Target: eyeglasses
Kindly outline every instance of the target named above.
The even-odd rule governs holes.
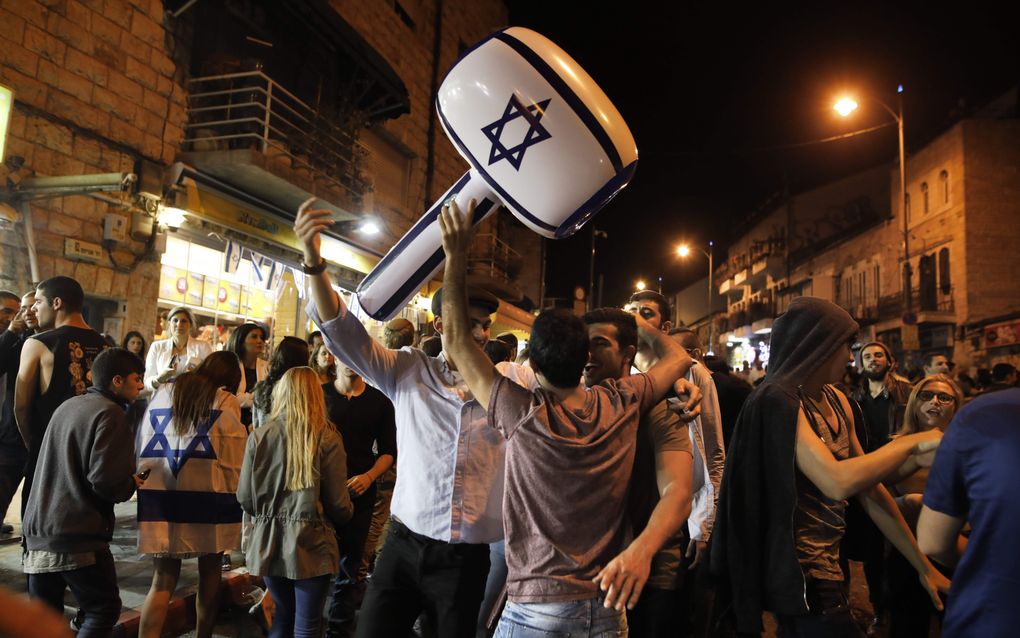
[[[956,399],[954,396],[944,392],[936,392],[925,390],[918,392],[918,397],[920,401],[925,402],[931,401],[933,398],[937,398],[940,403],[955,403]]]

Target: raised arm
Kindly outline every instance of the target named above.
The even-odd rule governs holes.
[[[639,315],[634,315],[637,323],[638,333],[638,338],[646,343],[652,350],[657,362],[647,370],[654,389],[651,404],[657,403],[673,388],[678,393],[685,393],[685,385],[680,381],[685,376],[692,365],[693,361],[687,352],[676,342],[660,330],[655,328]]]
[[[371,384],[392,398],[401,363],[414,357],[408,353],[386,349],[372,338],[358,319],[351,314],[333,288],[328,274],[324,268],[320,273],[308,275],[314,309],[312,318],[321,330],[327,346],[333,355],[364,378]],[[299,208],[295,222],[294,230],[303,244],[304,266],[317,267],[325,263],[321,255],[321,232],[333,224],[330,210],[314,209],[307,206],[314,200],[309,200]]]
[[[493,386],[498,374],[493,363],[473,339],[468,309],[466,277],[468,249],[475,232],[470,221],[474,212],[475,202],[471,200],[466,211],[462,212],[454,201],[443,207],[439,217],[439,222],[446,257],[442,300],[443,349],[457,367],[475,398],[486,410]]]

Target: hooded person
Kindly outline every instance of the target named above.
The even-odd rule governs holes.
[[[837,554],[844,529],[845,499],[860,492],[868,502],[865,507],[885,534],[915,566],[930,594],[948,585],[917,548],[891,498],[880,483],[882,477],[907,464],[924,462],[923,454],[937,447],[938,435],[894,442],[865,459],[853,431],[855,414],[846,397],[829,385],[839,380],[850,354],[850,344],[858,330],[857,324],[841,307],[820,298],[798,297],[773,324],[768,377],[749,397],[741,412],[728,451],[711,551],[712,570],[731,586],[738,631],[762,631],[761,612],[772,611],[779,621],[781,635],[859,636],[850,616]]]

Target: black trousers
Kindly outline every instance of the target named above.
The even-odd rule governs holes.
[[[808,580],[806,591],[806,597],[810,613],[792,616],[777,615],[778,638],[863,638],[864,634],[856,624],[851,615],[847,587],[843,581]]]
[[[121,602],[113,557],[110,550],[96,551],[96,564],[71,571],[28,575],[29,596],[40,600],[62,615],[64,611],[64,593],[66,588],[70,588],[78,604],[83,621],[77,634],[78,638],[105,638],[111,634],[120,616]]]
[[[629,635],[635,638],[673,638],[681,634],[681,629],[686,609],[682,602],[682,595],[680,591],[645,587],[635,607],[627,612],[627,618]]]
[[[25,467],[25,460],[15,461],[0,460],[0,521],[6,518],[6,514],[19,485],[24,477]],[[26,494],[24,499],[27,500]]]
[[[474,636],[477,618],[489,567],[489,546],[485,544],[453,544],[439,541],[414,533],[396,519],[391,519],[389,532],[371,578],[359,616],[356,636],[360,638],[405,638],[419,614],[424,611],[436,635],[445,638],[470,638]]]
[[[346,638],[354,634],[357,607],[363,592],[363,584],[358,577],[363,558],[365,544],[372,521],[377,491],[375,482],[360,496],[352,499],[354,511],[352,518],[341,529],[337,530],[337,538],[341,557],[339,569],[333,584],[328,617],[327,635],[331,638]]]

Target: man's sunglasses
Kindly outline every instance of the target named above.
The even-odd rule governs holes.
[[[941,403],[955,403],[956,399],[953,395],[943,392],[936,392],[924,390],[917,393],[918,398],[923,402],[931,401],[933,398],[937,398]]]

